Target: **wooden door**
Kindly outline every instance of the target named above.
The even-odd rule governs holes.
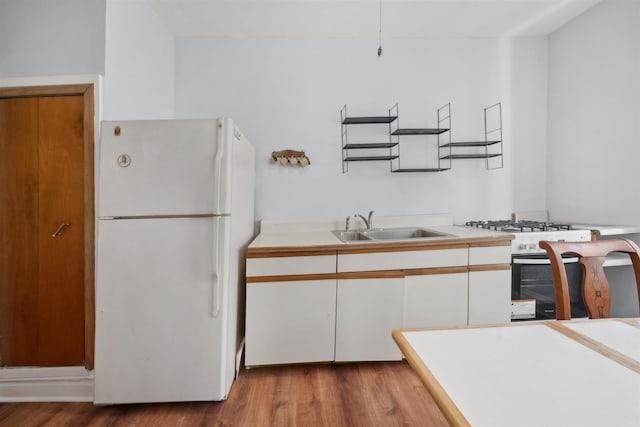
[[[90,345],[86,345],[87,325],[92,326],[92,312],[88,313],[86,301],[92,299],[93,293],[86,294],[88,273],[92,268],[92,239],[86,240],[93,230],[92,190],[88,209],[86,162],[88,158],[86,139],[86,101],[83,94],[63,96],[20,97],[0,99],[0,263],[0,366],[81,366],[89,358],[92,365],[92,329]]]
[[[37,226],[37,196],[38,192],[37,171],[38,162],[37,143],[37,99],[0,99],[0,182],[2,186],[0,193],[0,315],[0,357],[2,366],[31,365],[35,364],[34,352],[29,350],[37,347],[37,322],[34,323],[38,281],[37,235],[34,231]]]

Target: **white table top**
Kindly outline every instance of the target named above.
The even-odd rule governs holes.
[[[607,319],[603,320],[578,320],[562,322],[552,321],[519,323],[508,326],[439,330],[394,330],[394,337],[407,359],[428,389],[451,424],[494,427],[505,426],[563,426],[640,426],[640,319]]]
[[[618,352],[622,353],[640,363],[640,329],[640,325],[632,326],[631,324],[620,322],[594,322],[584,321],[580,322],[562,323],[567,327],[576,332],[603,344],[609,348]]]

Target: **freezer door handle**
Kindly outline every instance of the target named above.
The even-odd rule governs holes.
[[[219,293],[219,277],[217,273],[213,273],[212,305],[212,317],[216,318],[219,314],[219,308],[220,310],[219,301],[220,300]]]
[[[222,123],[218,123],[217,140],[217,145],[215,154],[214,159],[214,169],[216,176],[215,175],[216,192],[214,195],[214,213],[221,213],[221,200],[223,196],[221,192],[222,192],[222,173],[224,150],[224,146],[223,141],[225,128],[224,130]]]

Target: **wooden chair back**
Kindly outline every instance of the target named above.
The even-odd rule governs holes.
[[[610,289],[603,268],[605,257],[612,252],[626,253],[630,256],[635,275],[638,294],[638,301],[640,306],[640,249],[633,241],[626,239],[613,239],[584,242],[562,242],[540,241],[539,246],[546,250],[550,259],[553,274],[556,312],[556,320],[571,320],[569,288],[566,271],[562,259],[562,254],[570,254],[578,257],[582,266],[583,274],[581,289],[584,303],[590,318],[608,318],[610,314]]]

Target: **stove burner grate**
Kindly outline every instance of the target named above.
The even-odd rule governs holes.
[[[529,232],[574,230],[572,224],[524,220],[519,221],[505,220],[497,220],[495,221],[469,221],[464,224],[467,226],[492,230],[510,232]]]

